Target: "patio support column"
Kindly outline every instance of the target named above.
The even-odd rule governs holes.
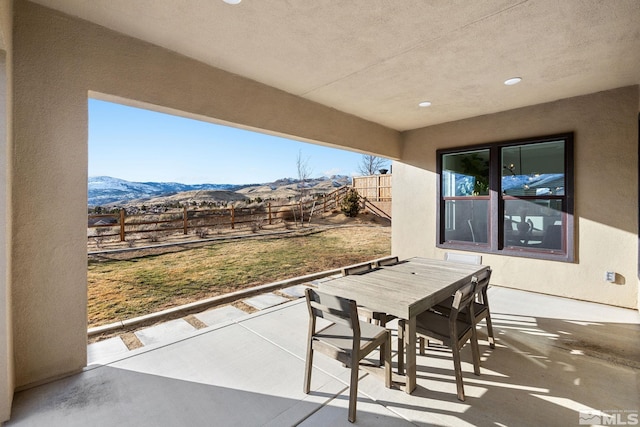
[[[14,389],[13,337],[12,328],[11,289],[11,252],[10,248],[11,236],[11,166],[12,150],[10,141],[12,137],[12,98],[11,94],[12,66],[11,54],[12,8],[12,1],[0,2],[0,69],[0,225],[0,273],[0,328],[0,424],[10,418]]]
[[[14,387],[13,346],[10,274],[10,238],[11,234],[10,207],[11,192],[10,183],[10,169],[11,149],[8,143],[10,138],[9,119],[11,115],[7,106],[11,103],[8,94],[8,85],[6,53],[0,51],[0,167],[0,222],[3,226],[0,232],[0,278],[0,423],[7,420],[10,415]]]
[[[86,364],[87,328],[87,294],[86,221],[88,115],[86,82],[83,72],[82,59],[75,55],[73,46],[83,35],[70,31],[66,19],[35,13],[33,3],[16,1],[14,6],[13,59],[13,87],[13,105],[12,204],[11,270],[15,375],[16,388],[81,370]]]

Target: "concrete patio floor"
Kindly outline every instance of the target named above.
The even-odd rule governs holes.
[[[305,395],[302,390],[308,314],[303,300],[299,299],[199,330],[173,342],[157,343],[104,360],[72,376],[16,393],[11,420],[5,426],[332,426],[347,425],[348,370],[335,361],[319,354],[315,359],[311,394]],[[484,325],[479,331],[481,350],[481,376],[473,376],[468,345],[462,352],[466,402],[457,401],[451,353],[443,348],[431,347],[426,356],[418,356],[418,387],[411,396],[398,389],[386,389],[380,377],[362,370],[359,386],[357,425],[384,426],[434,425],[441,426],[579,426],[581,414],[591,416],[595,423],[604,415],[617,412],[620,422],[640,411],[640,314],[634,311],[497,287],[492,287],[489,293],[497,343],[493,350],[487,345]]]

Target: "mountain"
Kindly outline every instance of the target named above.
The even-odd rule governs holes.
[[[197,193],[201,196],[218,194],[225,195],[225,200],[238,200],[249,198],[285,197],[296,194],[301,185],[300,181],[292,178],[284,178],[270,183],[237,185],[231,184],[186,184],[170,182],[133,182],[106,176],[88,177],[88,207],[114,205],[119,206],[134,201],[138,203],[147,202],[162,197],[176,196],[171,199],[181,200],[193,199]],[[351,178],[338,175],[307,180],[304,186],[311,191],[324,193],[351,182]],[[187,193],[182,195],[178,193]]]
[[[202,190],[211,190],[234,191],[243,187],[242,185],[222,184],[199,184],[193,185],[169,182],[170,183],[156,182],[132,182],[116,178],[105,176],[100,176],[96,177],[89,177],[88,182],[88,206],[101,206],[111,204],[118,204],[137,199],[145,199],[157,196],[169,195],[185,191]]]

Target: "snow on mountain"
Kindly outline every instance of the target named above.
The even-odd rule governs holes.
[[[235,190],[243,186],[227,184],[199,184],[193,185],[177,183],[133,182],[106,176],[100,176],[96,177],[89,177],[88,182],[88,206],[100,206],[110,204],[126,203],[128,201],[136,199],[141,199],[158,196],[174,194],[179,192],[195,190]]]
[[[251,189],[258,188],[262,189],[257,193],[264,193],[269,189],[274,191],[282,187],[291,186],[295,188],[299,186],[300,181],[292,178],[283,178],[271,183],[238,185],[228,184],[186,184],[170,182],[132,182],[117,178],[105,176],[97,176],[88,178],[88,203],[89,207],[125,204],[130,201],[147,199],[160,196],[167,196],[182,192],[201,190],[230,191],[235,192],[244,189],[241,193],[255,193]],[[351,183],[351,178],[344,176],[336,176],[317,178],[308,180],[304,185],[308,188],[338,187]]]

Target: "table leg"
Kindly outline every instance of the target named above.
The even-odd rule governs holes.
[[[405,356],[406,360],[405,369],[406,387],[405,389],[406,393],[411,394],[416,387],[416,377],[417,373],[416,360],[416,318],[413,317],[405,321],[404,341],[405,345]]]
[[[405,375],[404,366],[404,361],[405,341],[404,337],[406,333],[405,328],[405,319],[398,319],[398,348],[397,361],[398,359],[397,365],[398,375]]]

